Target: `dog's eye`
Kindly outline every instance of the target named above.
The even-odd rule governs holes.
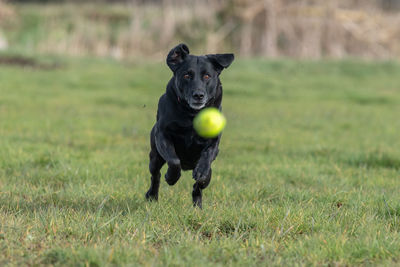
[[[212,77],[210,75],[206,74],[203,76],[203,77],[204,80],[208,80]]]
[[[188,74],[186,74],[182,77],[184,77],[184,79],[190,79],[190,75]]]

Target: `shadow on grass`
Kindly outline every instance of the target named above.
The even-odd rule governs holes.
[[[391,169],[400,170],[400,158],[385,153],[379,152],[371,152],[371,153],[355,155],[344,160],[345,163],[351,166],[369,168],[384,168]]]
[[[352,94],[348,96],[348,100],[353,103],[355,103],[361,105],[385,105],[392,104],[396,103],[393,99],[387,96],[371,95],[362,95]]]
[[[50,194],[42,195],[29,199],[24,195],[19,196],[21,197],[7,198],[0,199],[0,205],[4,211],[12,213],[17,213],[21,212],[26,213],[44,212],[53,211],[57,208],[61,212],[65,212],[69,211],[95,214],[100,212],[104,215],[112,215],[118,213],[122,215],[130,214],[146,204],[147,202],[144,198],[136,197],[113,197],[113,198],[104,195],[91,198],[87,196],[74,196],[57,193],[52,193]]]

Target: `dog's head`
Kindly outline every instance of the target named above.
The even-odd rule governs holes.
[[[184,101],[192,110],[199,110],[206,106],[206,104],[216,96],[218,85],[219,87],[219,76],[223,69],[228,67],[234,59],[234,54],[213,54],[202,56],[189,55],[189,48],[184,44],[180,44],[169,52],[166,62],[174,74],[173,80],[176,95],[180,101]]]

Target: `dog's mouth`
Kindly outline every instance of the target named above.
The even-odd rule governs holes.
[[[199,110],[203,108],[205,106],[206,102],[199,102],[191,101],[189,104],[190,108],[194,109],[195,110]]]

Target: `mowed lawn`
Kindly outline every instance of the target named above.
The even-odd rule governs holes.
[[[120,63],[110,60],[93,59],[45,58],[46,63],[56,60],[60,63],[56,69],[0,65],[0,265],[131,266],[142,264],[146,266],[183,265],[197,266],[256,265],[268,266],[303,265],[400,265],[400,64],[392,62],[315,62],[238,60],[221,75],[224,90],[223,109],[228,122],[222,138],[219,155],[213,166],[213,177],[210,185],[204,192],[204,210],[194,209],[191,202],[192,177],[190,172],[185,172],[177,184],[171,188],[164,180],[165,167],[163,167],[159,203],[146,203],[144,196],[150,182],[148,168],[149,132],[154,123],[158,99],[171,75],[164,62],[134,62]]]

